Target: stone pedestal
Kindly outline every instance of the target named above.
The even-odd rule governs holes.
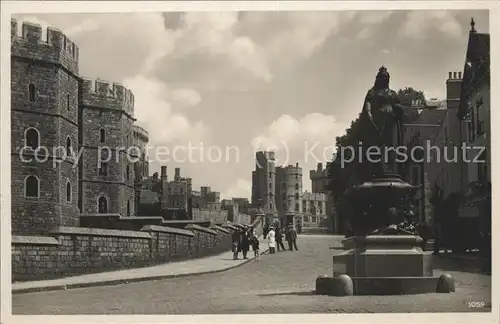
[[[430,255],[421,250],[422,239],[418,236],[406,235],[374,235],[363,237],[352,237],[345,239],[342,243],[346,252],[333,256],[333,277],[320,276],[317,280],[317,293],[338,296],[353,295],[380,295],[411,294],[435,292],[449,292],[454,291],[453,279],[448,274],[440,277],[434,277]]]

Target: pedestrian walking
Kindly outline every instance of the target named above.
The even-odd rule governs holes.
[[[236,260],[238,259],[238,255],[241,249],[241,234],[240,230],[235,230],[233,233],[232,237],[233,251],[233,259]]]
[[[292,252],[294,248],[297,252],[298,250],[297,244],[296,242],[297,238],[297,234],[293,226],[294,225],[289,225],[287,233],[287,239],[286,237],[288,244],[290,252],[291,250]]]
[[[240,240],[241,249],[243,256],[244,259],[248,259],[247,256],[247,254],[250,248],[250,244],[249,239],[248,232],[244,230],[242,230],[241,235],[241,242]]]
[[[269,249],[269,253],[274,255],[276,246],[275,235],[275,231],[273,227],[270,227],[268,232],[267,234]]]
[[[275,232],[275,238],[277,250],[279,253],[280,249],[281,251],[285,251],[285,248],[283,242],[283,235],[284,237],[283,230],[278,225]]]
[[[253,233],[250,239],[250,243],[254,252],[254,256],[256,260],[260,260],[260,252],[259,247],[260,243],[256,235],[254,234]]]

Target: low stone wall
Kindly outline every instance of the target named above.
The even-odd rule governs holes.
[[[146,225],[139,231],[133,231],[72,227],[60,227],[53,230],[46,236],[12,236],[12,281],[40,280],[57,278],[74,275],[148,266],[163,263],[207,256],[231,250],[231,242],[232,230],[225,228],[207,228],[196,225],[190,225],[188,229],[182,229],[153,225]]]

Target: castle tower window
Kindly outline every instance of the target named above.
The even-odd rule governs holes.
[[[295,189],[298,190],[299,190],[299,185],[297,182],[295,185]]]
[[[295,206],[295,210],[298,212],[300,212],[300,208],[299,203],[296,203]]]
[[[68,135],[66,142],[66,153],[69,157],[72,153],[72,150],[71,139]]]
[[[67,98],[67,109],[69,112],[71,107],[70,106],[70,96],[68,93]]]
[[[28,98],[30,102],[35,102],[36,100],[36,88],[34,84],[32,83],[31,82],[28,86]]]
[[[127,201],[127,216],[130,216],[131,214],[131,210],[130,201]]]
[[[33,148],[31,149],[36,150],[40,145],[40,135],[39,131],[35,128],[28,128],[25,132],[25,146],[28,147]]]
[[[103,214],[107,213],[108,209],[108,202],[106,197],[102,196],[98,198],[98,213]]]
[[[99,168],[99,175],[102,176],[107,176],[108,174],[108,163],[106,162],[101,161]]]
[[[33,175],[30,175],[25,178],[24,183],[24,192],[25,198],[39,198],[40,188],[40,183],[39,178]]]
[[[66,198],[67,202],[71,202],[72,200],[72,192],[71,183],[68,181],[66,185]]]
[[[99,134],[100,142],[103,143],[105,142],[106,138],[105,130],[102,127],[99,132]]]
[[[130,168],[128,164],[126,167],[126,180],[129,180],[130,178]]]

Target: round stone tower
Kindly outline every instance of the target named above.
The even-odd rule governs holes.
[[[42,234],[57,226],[78,226],[78,171],[76,155],[79,140],[78,109],[78,65],[79,48],[57,29],[47,28],[46,39],[42,39],[42,26],[25,22],[21,25],[15,20],[11,20],[11,144],[12,160],[11,164],[12,192],[12,234]]]
[[[302,184],[302,169],[297,163],[295,166],[291,165],[288,166],[284,169],[285,173],[285,180],[286,186],[285,190],[287,199],[288,212],[301,213],[302,211],[302,190],[303,192]]]

